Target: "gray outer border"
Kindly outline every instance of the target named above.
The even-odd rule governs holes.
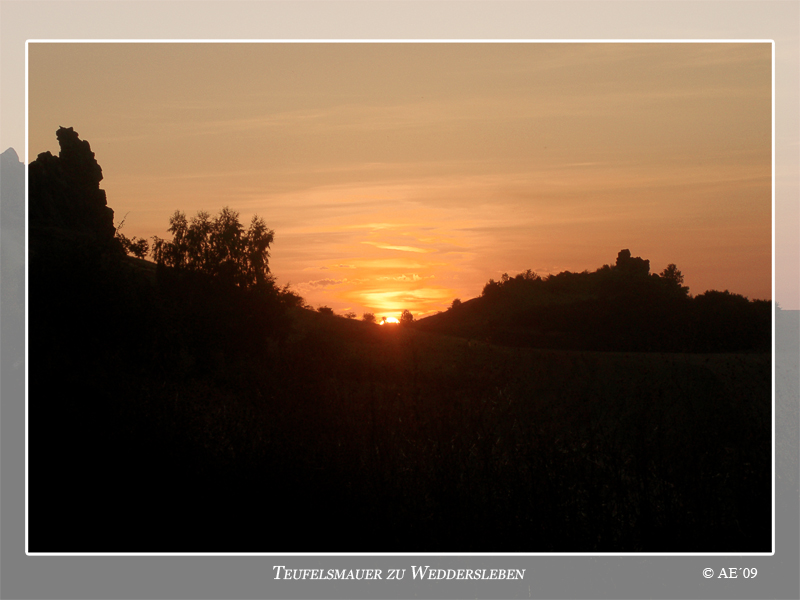
[[[54,557],[25,555],[24,522],[24,379],[13,363],[25,340],[17,335],[2,340],[3,369],[0,384],[0,458],[1,478],[0,596],[4,598],[447,598],[798,598],[798,531],[797,312],[789,329],[779,322],[776,387],[777,474],[776,479],[776,556],[678,557],[310,557]],[[36,22],[21,15],[31,2],[1,2],[2,82],[24,80],[24,39],[109,38],[276,39],[280,38],[523,39],[775,39],[776,45],[777,97],[776,101],[777,245],[795,243],[781,234],[797,235],[798,226],[780,209],[797,203],[798,101],[798,36],[800,12],[799,2],[460,2],[334,2],[36,2]],[[407,568],[425,563],[440,568],[526,568],[524,581],[470,582],[417,581],[345,582],[274,581],[272,565],[302,568]],[[733,580],[703,579],[702,568],[756,567],[758,578]],[[3,309],[3,321],[22,326],[23,315]],[[20,110],[19,97],[5,104],[5,109]],[[798,277],[777,264],[781,277]],[[26,162],[24,148],[15,148]],[[12,274],[3,272],[6,285]]]

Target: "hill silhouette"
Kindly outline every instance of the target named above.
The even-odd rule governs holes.
[[[531,339],[509,340],[515,319],[530,319],[522,331],[576,345],[612,338],[579,336],[569,321],[580,313],[591,326],[597,307],[633,312],[640,321],[612,320],[615,343],[635,349],[642,343],[631,328],[666,306],[692,305],[675,268],[653,278],[645,261],[622,253],[617,264],[592,274],[560,274],[544,281],[528,274],[491,284],[481,298],[457,304],[445,314],[400,326],[385,326],[305,308],[300,298],[275,284],[263,262],[237,259],[236,244],[217,247],[230,265],[189,263],[179,237],[164,243],[170,257],[157,264],[127,255],[112,227],[92,150],[68,129],[58,139],[79,153],[68,161],[46,155],[28,165],[39,181],[30,188],[29,262],[29,550],[38,552],[755,552],[771,548],[771,355],[757,351],[720,354],[589,351],[532,347]],[[456,334],[490,332],[498,343],[473,344],[431,326],[451,327]],[[538,319],[540,309],[561,322],[550,331]],[[229,210],[219,231],[240,231]],[[740,304],[740,298],[724,293],[710,302]],[[629,303],[653,296],[639,310]],[[260,274],[241,278],[256,263]],[[682,327],[689,311],[674,317]]]
[[[712,290],[694,297],[690,296],[680,271],[672,263],[661,274],[651,274],[649,260],[631,256],[630,250],[620,250],[614,265],[604,265],[593,272],[574,273],[567,271],[542,278],[530,270],[512,277],[504,274],[500,281],[489,280],[480,298],[455,302],[448,311],[421,319],[417,325],[422,330],[520,347],[606,351],[707,352],[768,352],[771,347],[771,301],[751,301],[740,295]]]

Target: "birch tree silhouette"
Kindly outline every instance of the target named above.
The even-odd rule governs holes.
[[[269,248],[274,239],[274,231],[269,229],[263,219],[255,215],[246,231],[239,220],[239,213],[225,206],[214,219],[206,211],[200,211],[189,220],[182,211],[176,211],[170,219],[169,232],[173,234],[172,242],[153,236],[153,257],[156,264],[203,273],[212,278],[247,289],[274,283],[269,268]]]

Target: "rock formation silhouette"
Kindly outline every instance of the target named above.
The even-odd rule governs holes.
[[[79,139],[79,134],[71,128],[60,127],[56,133],[61,149],[58,157],[48,151],[40,154],[29,166],[29,223],[32,230],[47,230],[52,234],[57,232],[69,238],[88,237],[100,242],[111,242],[115,236],[114,212],[107,204],[105,191],[99,187],[103,174],[88,141]]]

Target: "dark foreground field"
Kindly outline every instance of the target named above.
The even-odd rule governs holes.
[[[506,348],[399,327],[382,327],[298,309],[291,313],[291,328],[257,354],[237,353],[211,342],[176,342],[169,352],[145,336],[146,309],[127,322],[112,316],[103,332],[78,338],[79,326],[53,315],[31,333],[30,422],[30,550],[58,552],[585,552],[750,552],[771,550],[771,382],[769,354],[676,354],[580,352]]]

